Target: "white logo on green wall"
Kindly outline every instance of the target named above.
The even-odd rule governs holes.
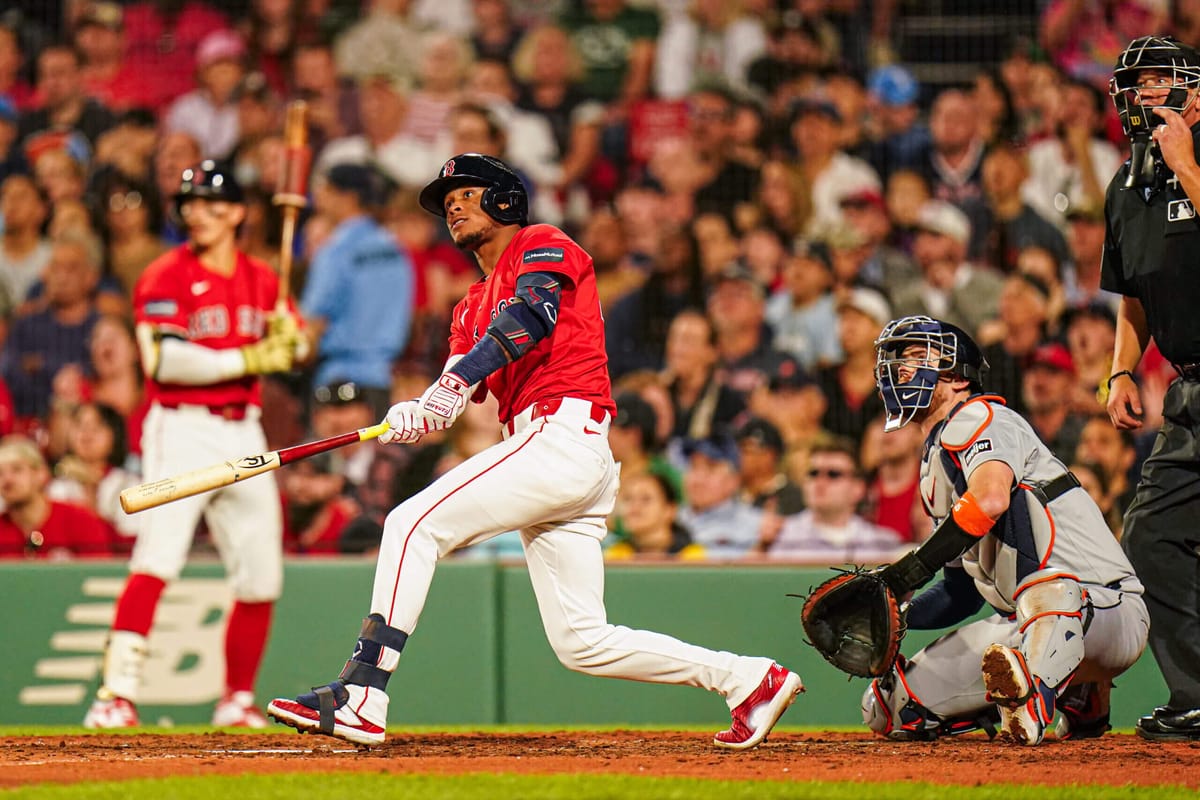
[[[149,653],[145,666],[140,704],[185,705],[210,703],[221,696],[224,680],[223,638],[225,618],[232,598],[225,579],[191,579],[175,580],[164,593],[158,607],[148,645]],[[36,661],[34,682],[20,689],[19,703],[29,706],[81,705],[99,684],[104,645],[113,616],[115,602],[126,579],[93,577],[83,580],[82,593],[99,601],[78,603],[67,607],[65,621],[72,627],[51,633],[49,647],[56,655]]]

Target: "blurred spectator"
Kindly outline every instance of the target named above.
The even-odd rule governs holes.
[[[833,267],[830,253],[825,243],[798,238],[794,241],[792,252],[785,261],[781,286],[767,301],[764,313],[765,320],[774,332],[773,346],[799,361],[806,371],[817,366],[836,363],[842,359],[841,346],[837,336],[835,299],[831,292]]]
[[[858,282],[878,289],[889,297],[901,286],[908,285],[919,277],[919,269],[910,256],[901,250],[889,245],[893,235],[892,222],[883,196],[875,190],[866,190],[843,197],[841,201],[842,213],[846,226],[862,238],[865,250],[857,274]]]
[[[245,188],[257,186],[269,190],[276,188],[279,176],[269,174],[265,162],[271,160],[263,150],[264,141],[278,136],[282,131],[283,111],[279,96],[270,86],[264,74],[260,72],[250,72],[243,76],[231,94],[231,100],[236,110],[238,138],[227,159],[232,165],[240,184]],[[267,144],[266,149],[276,160],[282,157]]]
[[[100,135],[116,122],[112,112],[100,102],[87,96],[84,90],[80,56],[69,43],[46,45],[37,55],[37,96],[41,102],[40,106],[23,114],[20,120],[18,138],[24,140],[37,133],[48,130],[77,130],[93,145]]]
[[[1132,433],[1128,430],[1114,428],[1107,414],[1097,414],[1087,419],[1080,434],[1074,460],[1095,464],[1101,470],[1109,488],[1109,494],[1114,500],[1118,514],[1123,515],[1133,498],[1137,483],[1129,478],[1138,474],[1139,469],[1135,466],[1137,457]]]
[[[883,412],[883,405],[875,385],[875,339],[892,316],[887,300],[875,290],[855,287],[837,303],[837,329],[844,356],[840,363],[819,369],[816,374],[817,382],[828,402],[821,426],[835,435],[847,437],[855,443],[861,442],[867,426]]]
[[[154,182],[163,207],[164,227],[164,237],[169,243],[178,244],[186,240],[186,235],[174,210],[174,197],[180,188],[182,172],[200,161],[200,145],[192,135],[182,131],[164,133],[159,140],[154,156]]]
[[[700,311],[687,309],[681,312],[672,320],[668,331],[665,352],[665,373],[673,409],[674,426],[671,436],[682,439],[702,439],[729,425],[744,408],[744,402],[739,394],[720,382],[715,373],[718,357],[716,332],[710,320]]]
[[[3,312],[0,316],[7,318],[14,307],[25,300],[31,287],[38,281],[51,257],[51,245],[41,234],[49,214],[49,201],[30,176],[19,174],[8,176],[0,186],[0,218],[4,220],[3,234],[0,240],[0,304]]]
[[[473,0],[471,4],[473,13],[474,29],[470,39],[475,56],[480,59],[494,59],[507,63],[511,62],[525,31],[515,22],[509,0]]]
[[[804,511],[786,518],[777,536],[761,540],[757,545],[769,558],[812,561],[828,564],[845,563],[851,564],[881,563],[893,560],[904,543],[895,531],[870,523],[855,511],[865,496],[865,483],[859,471],[855,444],[840,437],[815,445],[809,454],[807,474],[801,485],[806,507]]]
[[[1023,274],[1016,274],[1005,280],[1000,294],[998,319],[982,326],[987,335],[979,335],[983,353],[989,365],[984,387],[989,394],[997,394],[1006,399],[1010,407],[1020,413],[1025,411],[1022,391],[1024,370],[1038,347],[1046,339],[1048,294],[1046,288],[1037,278]]]
[[[689,139],[700,161],[699,185],[695,193],[695,209],[697,214],[720,213],[731,223],[738,217],[740,205],[752,203],[757,191],[759,178],[757,169],[733,159],[733,125],[735,110],[734,96],[727,90],[718,86],[705,86],[692,91],[687,98]]]
[[[1053,342],[1037,347],[1024,370],[1022,392],[1024,415],[1042,440],[1056,457],[1064,463],[1070,463],[1074,457],[1086,418],[1074,412],[1072,405],[1072,388],[1075,376],[1074,364],[1069,351],[1061,343]]]
[[[919,169],[931,145],[931,133],[922,120],[919,106],[920,84],[904,66],[893,64],[875,69],[868,77],[869,108],[873,127],[868,159],[885,183],[892,173],[899,169]]]
[[[835,106],[825,101],[801,101],[791,113],[790,129],[791,141],[802,162],[806,179],[811,189],[812,215],[805,229],[812,235],[818,235],[842,222],[841,199],[847,196],[867,190],[882,191],[882,185],[874,169],[867,162],[841,152],[838,134],[842,119]]]
[[[787,256],[787,250],[778,232],[769,227],[754,227],[745,231],[740,238],[740,251],[738,259],[755,277],[758,282],[769,292],[780,285],[784,261]]]
[[[693,86],[719,82],[737,91],[747,91],[749,65],[766,53],[767,45],[766,31],[761,18],[746,12],[742,3],[723,0],[692,0],[685,11],[673,14],[667,20],[657,40],[655,75],[655,89],[659,97],[670,99],[683,97]]]
[[[148,105],[160,112],[174,99],[193,88],[198,45],[211,33],[227,27],[224,16],[202,0],[136,0],[124,8],[125,44],[126,61],[130,69],[150,81],[152,101]]]
[[[762,418],[750,418],[735,430],[734,436],[739,450],[741,478],[740,498],[745,502],[768,513],[783,517],[797,513],[804,509],[804,498],[799,488],[785,473],[783,460],[786,449],[782,435],[774,425]]]
[[[34,102],[34,90],[22,77],[22,66],[24,59],[19,34],[15,25],[4,23],[0,25],[0,99],[6,99],[17,110],[23,111],[32,107]]]
[[[98,0],[84,5],[73,30],[73,41],[82,58],[81,76],[85,93],[108,107],[119,111],[152,103],[154,99],[149,82],[150,76],[140,73],[125,61],[124,14],[122,7],[114,1]]]
[[[1106,228],[1102,206],[1076,206],[1067,211],[1069,245],[1072,256],[1065,270],[1066,276],[1064,280],[1067,305],[1076,308],[1098,303],[1109,305],[1115,313],[1120,296],[1100,288],[1100,274]]]
[[[675,419],[671,394],[663,374],[650,370],[638,370],[627,374],[614,384],[614,394],[623,395],[627,393],[633,393],[650,405],[654,412],[655,418],[654,440],[657,448],[661,451],[671,439]]]
[[[772,113],[786,113],[787,105],[801,93],[796,87],[815,76],[836,57],[836,43],[832,46],[816,22],[794,8],[772,16],[766,54],[755,60],[748,67],[747,76],[749,83],[772,100]]]
[[[401,133],[429,147],[436,146],[448,130],[451,110],[466,99],[462,92],[472,62],[472,55],[466,42],[451,33],[430,33],[423,39],[416,76],[416,88],[408,95],[408,108]],[[447,156],[464,151],[453,149]]]
[[[149,109],[139,108],[124,112],[118,119],[116,124],[97,139],[92,168],[98,173],[108,170],[115,170],[131,180],[152,181],[152,163],[159,139],[157,119]]]
[[[230,29],[212,32],[201,41],[196,53],[196,88],[173,101],[164,116],[163,125],[165,131],[185,131],[201,144],[203,158],[224,159],[230,154],[238,140],[238,115],[233,93],[245,74],[244,61],[246,53],[245,44],[237,33]]]
[[[44,191],[52,206],[56,207],[64,201],[80,201],[84,198],[90,153],[90,149],[83,135],[76,131],[59,130],[36,133],[25,140],[25,155],[39,187]]]
[[[978,112],[968,94],[958,89],[947,89],[938,94],[931,107],[929,123],[931,144],[922,166],[922,171],[929,185],[934,198],[960,206],[982,195],[982,164],[984,153],[984,143],[980,133]]]
[[[986,201],[986,212],[980,219],[981,228],[975,229],[970,256],[1004,273],[1015,272],[1018,254],[1026,247],[1037,246],[1050,251],[1061,264],[1070,258],[1066,242],[1061,232],[1023,200],[1021,190],[1029,173],[1025,155],[1009,145],[996,145],[987,153],[983,165],[983,179]]]
[[[120,492],[141,482],[139,475],[126,469],[127,437],[124,421],[118,411],[101,403],[89,402],[76,406],[71,416],[67,453],[55,463],[53,480],[48,484],[46,495],[48,499],[80,505],[94,512],[121,537],[111,543],[121,552],[130,552],[139,530],[138,519],[125,513],[119,502]]]
[[[679,492],[670,480],[662,475],[650,472],[636,473],[622,481],[618,497],[627,537],[606,549],[605,560],[625,560],[643,558],[673,558],[681,560],[700,560],[707,556],[704,546],[693,542],[687,527],[679,522]]]
[[[752,272],[738,262],[733,262],[717,276],[707,301],[708,314],[717,334],[718,366],[719,378],[724,385],[745,397],[757,387],[766,383],[789,357],[772,346],[772,332],[765,322],[765,291]]]
[[[838,138],[838,147],[846,154],[862,160],[869,164],[868,117],[868,107],[869,99],[867,89],[857,74],[846,72],[833,72],[824,78],[824,89],[820,96],[827,98],[833,105],[842,121]]]
[[[362,124],[362,133],[336,139],[328,143],[321,152],[313,170],[319,175],[338,163],[364,164],[373,161],[402,187],[422,188],[441,166],[441,159],[426,145],[403,133],[408,107],[406,96],[409,86],[405,79],[384,75],[372,75],[361,82],[359,88],[359,117]]]
[[[890,243],[905,252],[911,253],[913,233],[917,226],[921,209],[931,200],[931,192],[929,184],[919,172],[908,170],[901,170],[893,173],[888,181],[885,197],[885,203],[888,216],[893,226],[893,230]]]
[[[618,464],[622,475],[630,475],[645,471],[660,473],[669,477],[677,484],[680,476],[662,453],[658,430],[658,417],[652,405],[633,391],[620,391],[616,396],[617,411],[612,420],[608,435],[614,458]]]
[[[1075,80],[1085,81],[1101,91],[1107,86],[1115,57],[1132,38],[1163,29],[1167,19],[1167,3],[1138,0],[1051,0],[1044,8],[1040,26],[1040,42],[1052,61]]]
[[[697,244],[701,271],[705,284],[709,286],[716,280],[717,276],[737,258],[740,248],[738,239],[734,232],[729,217],[717,212],[711,212],[696,216],[690,224]]]
[[[354,490],[354,497],[361,509],[361,513],[346,524],[339,538],[338,549],[342,554],[373,554],[378,550],[382,535],[383,522],[387,514],[395,507],[397,500],[395,485],[400,466],[399,461],[382,451],[377,451],[368,468],[367,479]]]
[[[310,267],[300,304],[310,338],[317,347],[317,361],[313,378],[315,385],[353,382],[374,411],[376,419],[382,418],[390,404],[391,364],[405,348],[413,322],[415,276],[410,258],[372,215],[387,204],[391,182],[375,168],[353,164],[337,164],[315,183],[315,206],[336,224],[328,242],[317,252]]]
[[[152,186],[110,170],[100,177],[95,188],[102,226],[107,235],[107,261],[109,272],[119,280],[128,295],[132,296],[134,285],[146,266],[169,248],[160,235],[162,220],[162,207]]]
[[[1009,89],[997,68],[985,67],[976,73],[970,96],[971,101],[977,110],[979,117],[979,136],[988,145],[1004,142],[1013,142],[1019,138],[1018,121]]]
[[[623,227],[620,220],[612,210],[600,209],[591,214],[579,236],[579,244],[592,256],[595,273],[597,294],[602,308],[611,308],[628,295],[642,286],[648,277],[644,268],[629,252]]]
[[[1123,159],[1114,146],[1103,138],[1103,121],[1110,107],[1107,97],[1089,84],[1071,80],[1062,87],[1062,102],[1055,137],[1033,143],[1028,150],[1028,176],[1022,187],[1022,197],[1041,216],[1063,229],[1066,224],[1066,213],[1077,207],[1095,208],[1103,206],[1106,182],[1118,171]]]
[[[360,387],[351,382],[329,385],[318,385],[313,392],[313,405],[310,420],[314,438],[324,438],[373,425],[380,417],[376,415]],[[334,465],[352,486],[358,487],[367,479],[373,457],[380,446],[372,441],[353,443],[338,450],[334,455]]]
[[[710,558],[736,558],[750,553],[758,541],[764,513],[739,499],[739,454],[736,444],[728,434],[716,434],[705,438],[685,441],[683,452],[688,464],[683,479],[687,501],[679,516],[679,521],[692,532],[693,541],[704,547]]]
[[[313,133],[311,144],[313,152],[319,152],[330,140],[361,132],[355,83],[338,75],[331,46],[320,41],[302,41],[297,44],[292,56],[291,90],[294,96],[305,101],[308,109],[307,120]]]
[[[808,225],[812,212],[812,197],[808,182],[803,172],[789,161],[769,160],[761,168],[761,179],[756,199],[765,223],[780,233],[785,240],[801,235]]]
[[[827,403],[824,394],[811,375],[802,369],[797,362],[788,361],[781,366],[780,371],[771,377],[767,385],[756,390],[750,397],[749,409],[752,414],[768,421],[779,430],[785,443],[784,454],[784,471],[794,480],[795,472],[790,461],[793,456],[806,452],[808,447],[823,433],[821,423],[827,407]]]
[[[284,508],[284,547],[286,552],[302,554],[335,554],[340,552],[341,536],[348,523],[358,515],[357,505],[343,494],[345,476],[337,471],[332,454],[324,453],[297,462],[282,472],[281,479]]]
[[[1102,386],[1106,387],[1111,370],[1111,364],[1116,332],[1116,319],[1110,307],[1103,304],[1093,304],[1069,311],[1065,323],[1066,340],[1076,371],[1074,402],[1078,410],[1090,413],[1099,407],[1096,393]]]
[[[897,289],[892,299],[895,313],[899,316],[922,314],[954,324],[974,336],[985,322],[997,317],[1003,278],[991,269],[978,267],[965,260],[970,236],[970,224],[965,214],[948,202],[933,200],[923,206],[916,222],[917,227],[913,245],[913,255],[922,271],[921,281]]]
[[[45,491],[51,476],[46,462],[31,440],[19,436],[9,436],[0,441],[0,497],[6,509],[0,516],[0,557],[62,560],[77,556],[108,556],[111,552],[111,530],[94,512],[80,506],[49,499]]]
[[[625,0],[588,0],[573,4],[562,15],[561,24],[572,35],[576,47],[584,61],[582,86],[586,94],[609,105],[610,119],[623,120],[631,105],[649,95],[655,58],[656,42],[660,32],[658,17],[652,10],[629,5]]]
[[[316,21],[303,11],[301,0],[250,0],[248,9],[237,25],[237,30],[247,48],[245,66],[263,75],[273,91],[282,94],[287,90],[291,57],[296,43],[303,37],[316,35]]]
[[[1115,499],[1112,495],[1105,471],[1098,464],[1091,462],[1076,461],[1070,464],[1069,468],[1079,481],[1082,488],[1086,491],[1100,509],[1106,522],[1116,538],[1120,539],[1123,532],[1123,519],[1117,510]]]
[[[12,393],[18,417],[41,420],[49,409],[52,378],[67,364],[89,365],[87,343],[98,316],[91,294],[99,278],[99,249],[90,238],[71,236],[55,241],[44,274],[46,308],[14,321],[0,358],[0,369]]]
[[[16,107],[7,97],[0,95],[0,184],[12,174],[25,171],[23,153],[18,144],[18,127],[19,117]]]
[[[862,515],[870,522],[896,532],[904,542],[920,543],[932,532],[932,524],[923,507],[920,489],[920,468],[924,441],[919,426],[905,426],[890,432],[884,432],[882,418],[876,420],[867,428],[862,449],[862,464],[868,475],[866,497]]]
[[[409,18],[410,0],[363,0],[361,17],[338,36],[333,47],[339,75],[364,80],[381,75],[389,75],[399,82],[410,84],[415,82],[418,58],[422,47],[421,28]]]
[[[1032,245],[1021,250],[1018,256],[1017,265],[1018,274],[1032,279],[1031,284],[1038,290],[1045,306],[1045,328],[1047,336],[1058,338],[1061,333],[1061,320],[1067,309],[1067,297],[1062,278],[1063,271],[1054,256],[1049,251]]]

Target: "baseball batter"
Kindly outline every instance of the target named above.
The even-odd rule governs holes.
[[[273,316],[279,280],[269,266],[236,250],[235,231],[246,215],[241,190],[231,175],[208,161],[184,172],[175,204],[188,233],[188,242],[149,264],[135,287],[134,301],[138,340],[150,406],[143,432],[144,477],[148,482],[267,448],[260,422],[260,374],[290,369],[300,339],[293,319]],[[282,588],[281,511],[274,481],[259,480],[235,483],[214,493],[199,495],[143,512],[126,584],[119,599],[104,659],[102,684],[83,724],[96,729],[138,725],[136,705],[148,637],[161,592],[183,567],[202,513],[225,564],[235,598],[225,638],[226,689],[213,714],[213,725],[263,727],[267,722],[253,704],[253,687],[269,629],[272,607]]]
[[[528,198],[523,184],[506,164],[487,156],[466,153],[449,160],[420,196],[421,206],[444,218],[456,246],[474,253],[485,276],[455,308],[450,333],[450,357],[440,378],[418,399],[392,406],[384,441],[409,442],[452,424],[470,400],[490,391],[498,400],[504,440],[471,458],[392,511],[386,519],[370,608],[352,655],[338,679],[296,699],[275,699],[267,712],[283,724],[368,745],[384,741],[388,704],[387,683],[416,625],[438,560],[459,548],[519,529],[546,636],[560,661],[570,669],[598,676],[703,687],[723,694],[734,718],[730,728],[715,735],[715,745],[741,750],[759,744],[802,688],[800,678],[766,658],[751,658],[689,645],[664,635],[612,625],[607,621],[603,598],[603,562],[600,544],[617,490],[617,472],[606,435],[614,410],[607,371],[602,318],[591,257],[554,226],[527,224]]]
[[[1058,738],[1099,736],[1108,729],[1108,696],[1112,678],[1134,664],[1146,644],[1148,625],[1143,588],[1090,496],[1023,419],[996,396],[980,394],[987,365],[977,345],[955,325],[916,315],[889,322],[877,340],[876,381],[886,406],[886,431],[915,421],[927,435],[919,488],[927,511],[939,524],[926,544],[894,565],[915,587],[924,584],[945,563],[943,580],[911,601],[906,612],[909,629],[938,629],[958,624],[988,603],[996,613],[952,631],[872,683],[862,699],[864,720],[872,729],[893,739],[926,739],[983,728],[994,734],[996,717],[1003,735],[1028,746],[1040,743],[1057,710],[1063,712],[1057,730]]]

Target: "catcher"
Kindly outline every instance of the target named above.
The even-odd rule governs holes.
[[[1025,745],[1040,744],[1057,711],[1062,712],[1055,734],[1060,738],[1096,737],[1107,731],[1111,680],[1136,662],[1145,645],[1149,626],[1142,586],[1088,493],[1001,397],[981,393],[987,364],[974,340],[957,327],[925,316],[909,316],[888,323],[877,340],[876,384],[885,404],[887,432],[915,421],[927,436],[919,486],[926,511],[937,521],[933,535],[920,548],[881,570],[841,574],[811,593],[802,615],[808,636],[827,659],[846,672],[875,677],[862,699],[865,724],[892,740],[924,740],[983,728]],[[907,659],[896,654],[905,629],[943,629],[960,623],[978,612],[985,602],[996,612],[958,628]],[[897,603],[933,579],[940,568],[944,577],[903,607]]]

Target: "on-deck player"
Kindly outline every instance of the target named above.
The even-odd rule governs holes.
[[[133,291],[137,334],[150,405],[143,432],[144,478],[151,481],[268,448],[260,423],[260,374],[290,370],[300,342],[294,315],[273,315],[279,279],[269,266],[236,250],[236,231],[246,214],[242,193],[233,176],[207,161],[184,172],[175,206],[188,232],[188,241],[149,264]],[[130,727],[139,723],[136,707],[149,634],[161,592],[183,567],[202,513],[225,564],[235,600],[229,616],[225,641],[226,689],[213,714],[213,725],[263,727],[267,722],[253,704],[253,687],[267,638],[273,604],[282,590],[281,511],[274,481],[237,482],[216,492],[199,495],[142,512],[140,532],[131,557],[130,575],[119,599],[104,659],[102,684],[83,724],[92,728]]]
[[[451,426],[471,398],[496,397],[505,440],[472,457],[393,510],[386,519],[370,608],[351,658],[337,679],[295,699],[275,699],[267,713],[284,724],[368,745],[384,741],[388,704],[387,684],[422,610],[437,561],[460,547],[519,529],[546,636],[560,661],[570,669],[599,676],[702,687],[723,694],[734,718],[730,728],[715,735],[715,745],[740,750],[759,744],[802,688],[800,677],[766,658],[751,658],[690,645],[664,635],[609,624],[603,601],[603,562],[600,544],[619,482],[606,437],[614,408],[607,371],[602,319],[591,258],[572,240],[552,225],[527,225],[528,197],[519,179],[503,161],[473,153],[450,159],[420,195],[421,206],[445,219],[456,246],[474,253],[484,274],[452,312],[449,359],[440,378],[419,399],[396,404],[388,413],[389,430],[381,441],[415,442],[425,433]]]

